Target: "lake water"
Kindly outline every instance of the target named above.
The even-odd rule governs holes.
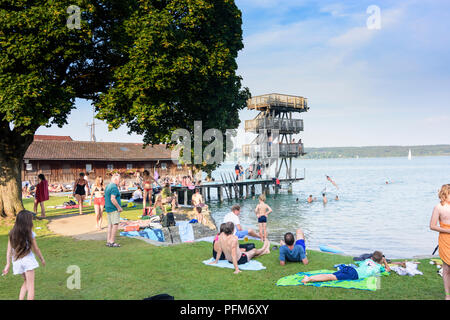
[[[358,255],[380,249],[389,258],[409,258],[416,255],[431,255],[437,244],[438,233],[429,230],[429,222],[433,208],[438,202],[438,190],[443,184],[450,183],[450,157],[414,157],[410,161],[406,158],[370,158],[346,159],[298,160],[293,162],[299,176],[303,176],[303,167],[306,171],[305,180],[297,182],[293,185],[293,194],[288,194],[286,189],[276,196],[272,190],[266,201],[274,211],[269,215],[267,227],[270,240],[278,242],[286,231],[294,232],[298,228],[303,228],[308,248],[317,249],[322,244],[340,247],[346,254]],[[211,202],[210,206],[218,227],[222,222],[223,216],[229,212],[232,204],[237,203],[241,205],[241,225],[259,230],[254,210],[257,204],[257,198],[237,201]],[[220,172],[234,172],[234,164],[225,163],[212,176],[219,180]],[[329,175],[338,184],[339,190],[326,180],[325,175]],[[321,194],[325,187],[329,202],[324,206]],[[306,200],[310,193],[319,200],[310,204]],[[339,202],[333,199],[339,194]],[[256,191],[259,195],[261,190],[258,186]],[[386,184],[387,180],[393,183]]]

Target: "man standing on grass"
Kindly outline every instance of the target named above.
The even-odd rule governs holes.
[[[111,247],[120,247],[120,245],[115,242],[115,238],[120,220],[120,214],[123,210],[121,204],[120,192],[118,187],[120,183],[120,175],[116,174],[111,177],[111,183],[106,187],[105,192],[105,211],[107,212],[108,220],[108,224],[107,241],[106,246]]]

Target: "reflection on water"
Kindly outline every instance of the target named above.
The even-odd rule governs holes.
[[[381,249],[389,258],[402,258],[417,255],[430,255],[437,244],[437,233],[429,230],[429,221],[433,207],[438,203],[437,192],[441,185],[450,182],[450,157],[417,157],[410,161],[406,158],[400,158],[301,160],[294,161],[294,166],[301,171],[306,167],[306,180],[294,183],[292,195],[283,190],[281,194],[275,195],[272,190],[267,199],[268,205],[272,207],[273,213],[269,215],[267,227],[270,240],[278,242],[284,233],[299,228],[304,230],[308,248],[316,249],[322,244],[337,246],[348,254],[357,255]],[[232,204],[238,203],[242,206],[241,215],[242,225],[258,230],[258,224],[254,210],[258,202],[257,197],[253,199],[225,201],[221,204],[214,200],[210,206],[217,224],[221,223],[224,215],[229,212]],[[225,164],[212,176],[219,177],[219,172],[233,170],[233,164]],[[325,206],[322,202],[321,192],[325,187],[329,202]],[[338,186],[339,190],[326,180],[325,175],[331,176]],[[310,193],[319,200],[310,204],[306,200]],[[261,190],[258,186],[255,191],[260,194]],[[333,200],[337,194],[341,200]]]

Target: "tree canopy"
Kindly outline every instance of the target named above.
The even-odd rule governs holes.
[[[0,212],[2,216],[15,213],[21,208],[20,187],[20,175],[23,156],[31,143],[35,132],[40,126],[63,125],[67,123],[67,116],[75,106],[75,98],[91,99],[98,112],[98,118],[106,121],[111,129],[126,125],[130,131],[144,136],[144,144],[169,143],[173,129],[184,128],[193,133],[194,121],[202,121],[203,129],[215,128],[221,130],[236,128],[239,124],[238,111],[243,108],[250,94],[247,88],[242,88],[241,79],[236,73],[238,51],[243,48],[241,12],[231,0],[0,0],[0,169]],[[67,28],[67,7],[77,5],[81,11],[80,28]]]

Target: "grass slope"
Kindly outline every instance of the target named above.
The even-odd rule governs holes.
[[[279,267],[278,250],[258,259],[268,269],[260,271],[244,271],[238,275],[234,275],[232,270],[203,265],[201,261],[211,257],[211,244],[205,242],[184,244],[168,247],[155,247],[136,239],[120,237],[121,248],[106,248],[104,241],[79,241],[72,238],[52,234],[47,228],[47,220],[35,222],[35,226],[43,229],[36,230],[38,244],[47,262],[47,266],[38,268],[36,272],[36,299],[140,299],[161,293],[168,293],[178,299],[224,299],[239,300],[244,299],[257,300],[276,299],[280,300],[311,299],[443,299],[443,287],[442,278],[437,275],[435,266],[429,264],[427,260],[421,260],[420,269],[425,275],[416,277],[399,276],[394,273],[382,278],[381,289],[373,292],[335,288],[322,288],[298,286],[290,287],[276,287],[276,282],[279,278],[299,272],[320,269],[330,269],[336,263],[351,263],[351,258],[308,250],[309,265],[305,266],[298,263],[289,263],[283,267]],[[12,276],[12,269],[7,276],[0,278],[0,299],[17,299],[22,280],[21,276]],[[70,274],[65,272],[70,265],[79,265],[81,272],[81,290],[69,290],[66,284]],[[0,252],[5,255],[7,243],[7,234],[11,227],[3,223],[0,227]],[[135,218],[142,212],[141,208],[125,210],[124,217]],[[75,210],[48,210],[48,216],[76,213]],[[47,205],[60,204],[64,199],[52,197]],[[25,205],[29,210],[32,205],[31,200],[26,200]],[[261,247],[261,242],[256,241],[257,247]],[[86,211],[93,212],[92,207]]]

